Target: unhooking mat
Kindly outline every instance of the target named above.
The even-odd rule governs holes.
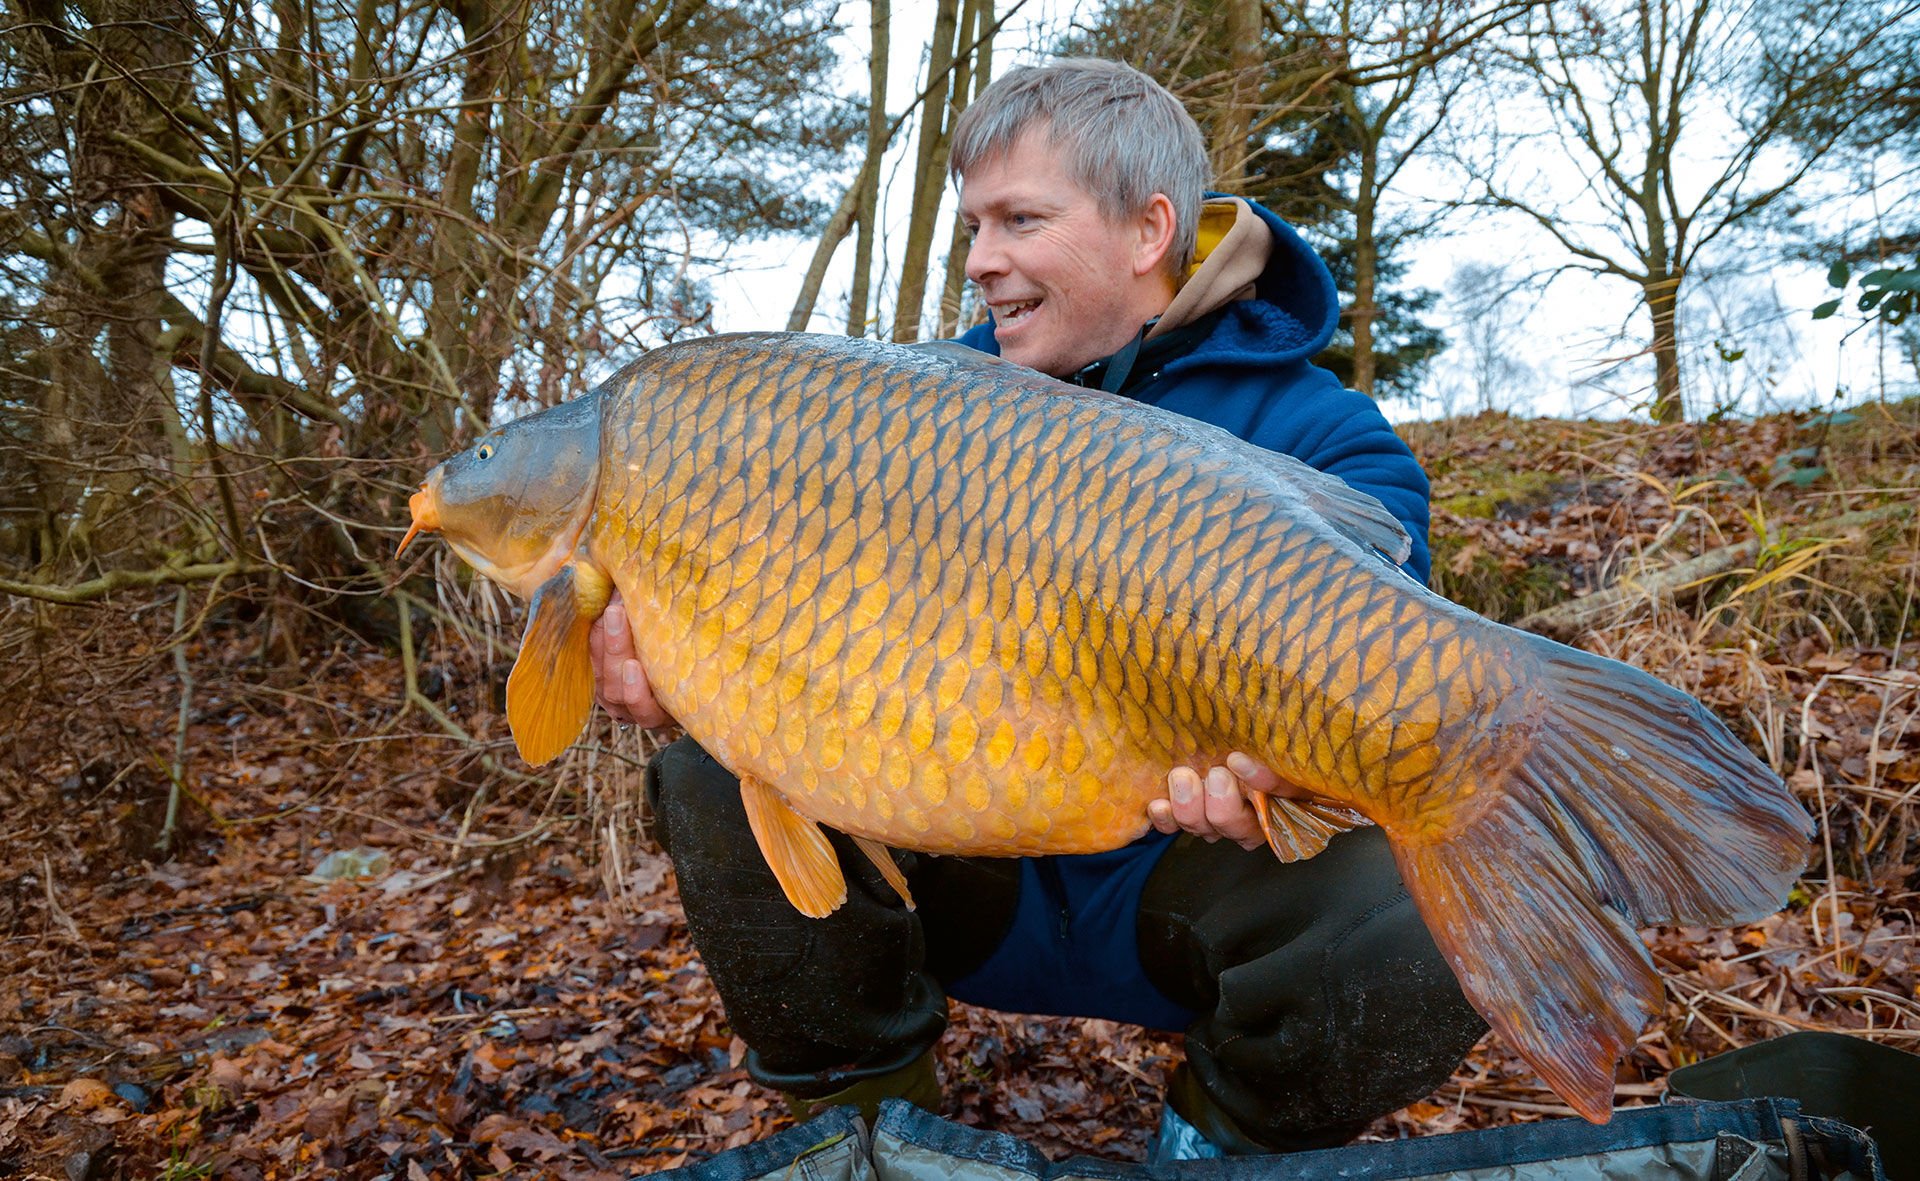
[[[677,1181],[1224,1181],[1329,1181],[1352,1178],[1385,1181],[1887,1181],[1873,1143],[1865,1134],[1839,1121],[1804,1115],[1793,1100],[1760,1099],[1720,1103],[1706,1102],[1621,1110],[1604,1126],[1567,1119],[1296,1154],[1147,1166],[1076,1157],[1053,1163],[1019,1139],[956,1125],[898,1100],[887,1102],[871,1132],[851,1108],[839,1108],[771,1138],[659,1176]]]

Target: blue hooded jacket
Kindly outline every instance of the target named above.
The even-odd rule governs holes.
[[[1288,224],[1262,207],[1248,203],[1272,234],[1272,251],[1250,297],[1227,304],[1209,335],[1125,393],[1146,403],[1221,427],[1255,444],[1296,457],[1375,497],[1403,523],[1414,545],[1404,568],[1423,583],[1429,574],[1429,483],[1417,462],[1369,397],[1343,388],[1331,373],[1309,362],[1333,337],[1340,305],[1327,266]],[[953,997],[1002,1011],[1102,1017],[1171,1030],[1183,1029],[1195,1015],[1154,989],[1138,962],[1136,914],[1146,880],[1174,837],[1151,832],[1124,848],[1097,854],[1023,859],[1019,908],[1005,939],[984,965],[949,986]],[[960,336],[960,344],[999,355],[991,321]]]

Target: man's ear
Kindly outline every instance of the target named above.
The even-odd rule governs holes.
[[[1138,233],[1133,269],[1136,276],[1144,276],[1166,268],[1169,254],[1173,247],[1177,226],[1177,217],[1170,199],[1164,193],[1154,193],[1136,221]]]

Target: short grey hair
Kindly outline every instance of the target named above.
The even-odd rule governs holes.
[[[993,82],[960,116],[953,134],[949,165],[951,176],[962,180],[972,167],[1010,149],[1024,132],[1044,125],[1053,143],[1061,148],[1069,175],[1094,198],[1108,218],[1132,217],[1144,211],[1156,192],[1168,196],[1176,216],[1175,236],[1167,267],[1181,275],[1195,254],[1199,216],[1211,171],[1201,131],[1177,98],[1147,75],[1121,62],[1069,57],[1045,65],[1018,67]]]

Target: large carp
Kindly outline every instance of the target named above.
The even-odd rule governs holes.
[[[692,341],[652,352],[587,396],[498,428],[431,472],[412,502],[414,532],[437,530],[473,566],[533,605],[506,702],[512,733],[529,763],[546,763],[577,738],[593,706],[587,632],[617,587],[658,700],[739,780],[759,848],[798,909],[824,916],[845,900],[844,876],[819,824],[850,833],[905,891],[884,845],[940,854],[1035,855],[1110,850],[1140,836],[1174,766],[1204,770],[1243,750],[1303,793],[1254,801],[1274,851],[1285,860],[1315,855],[1335,832],[1371,821],[1385,830],[1409,890],[1473,1005],[1583,1117],[1608,1118],[1615,1063],[1662,1000],[1660,983],[1636,926],[1746,922],[1777,909],[1807,856],[1811,821],[1778,779],[1694,699],[1635,669],[1487,621],[1431,593],[1398,570],[1409,540],[1385,508],[1336,479],[1191,420],[963,352],[802,335],[735,335]]]

